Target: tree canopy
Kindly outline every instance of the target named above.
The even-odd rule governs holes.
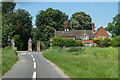
[[[44,12],[43,10],[39,11],[39,12],[36,16],[36,23],[37,29],[36,27],[36,32],[34,32],[35,28],[32,33],[32,34],[37,36],[33,36],[34,38],[35,39],[36,37],[36,40],[40,40],[44,42],[48,41],[49,39],[50,38],[54,36],[54,33],[55,29],[58,30],[64,30],[64,23],[67,19],[68,21],[68,15],[67,15],[61,11],[60,10],[56,10],[51,8],[46,9]]]
[[[3,17],[2,15],[3,22],[2,20],[3,24],[2,22],[2,47],[4,47],[8,45],[8,42],[7,37],[10,36],[11,36],[12,39],[15,35],[18,35],[21,40],[20,43],[23,43],[23,47],[19,49],[20,51],[20,49],[23,50],[27,50],[28,46],[28,39],[32,36],[30,35],[32,28],[32,17],[29,13],[29,12],[23,9],[14,10],[15,6],[15,3],[13,2],[2,2],[2,7],[3,5],[2,10],[3,10],[2,13]],[[16,44],[16,45],[20,44],[18,42],[20,41],[15,41],[19,44]],[[16,40],[18,40],[17,38]],[[15,46],[17,47],[19,46]]]
[[[112,34],[113,38],[115,36],[120,36],[120,14],[119,14],[114,17],[112,22],[108,23],[108,26],[104,29],[108,31]]]
[[[72,25],[72,29],[79,30],[91,30],[92,29],[91,24],[91,17],[87,14],[83,12],[77,12],[73,14],[72,15],[72,16],[70,20],[70,24]]]

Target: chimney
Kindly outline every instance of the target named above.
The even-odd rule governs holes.
[[[65,31],[68,25],[68,22],[66,20],[64,23],[64,29]]]
[[[95,29],[95,24],[93,22],[92,25],[92,31],[95,32],[94,27]]]

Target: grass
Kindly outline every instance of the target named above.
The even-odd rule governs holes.
[[[66,49],[65,47],[65,49],[56,47],[57,48],[52,48],[45,51],[44,51],[42,55],[48,59],[52,62],[54,63],[60,68],[64,71],[64,73],[68,75],[69,77],[74,78],[118,78],[118,50],[119,49],[110,47],[108,48],[91,47],[84,48],[86,49],[76,48],[70,48]]]
[[[11,48],[7,47],[5,48],[3,48],[2,51],[2,75],[4,75],[7,71],[11,69],[11,67],[15,64],[18,59],[16,52],[16,50],[12,50]]]

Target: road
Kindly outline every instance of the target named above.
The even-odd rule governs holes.
[[[54,79],[57,78],[67,78],[67,77],[61,70],[56,67],[41,55],[41,52],[18,52],[18,55],[19,59],[15,65],[10,69],[12,70],[10,70],[3,76],[2,80],[14,80],[12,79],[17,80],[17,79],[22,80],[22,79],[25,80],[37,80],[35,79],[39,80],[40,77],[40,80],[43,78],[45,78],[49,80],[49,78],[56,80]]]

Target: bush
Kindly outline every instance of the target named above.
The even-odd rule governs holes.
[[[110,44],[112,45],[110,46],[116,47],[120,47],[120,37],[118,36],[114,37],[113,37]]]
[[[60,37],[54,37],[53,40],[52,46],[56,46],[61,47],[65,46],[66,47],[71,47],[84,46],[84,44],[79,41],[75,41],[74,39],[64,39]]]
[[[83,48],[84,44],[83,43],[79,41],[75,41],[74,47],[75,45],[75,47],[82,46]]]
[[[100,38],[96,39],[93,39],[94,43],[95,43],[100,47],[109,47],[110,45],[110,41],[112,41],[108,38],[102,39],[104,38]]]
[[[20,39],[20,35],[15,35],[14,38],[15,42],[15,46],[16,46],[18,50],[22,50],[23,44],[22,40]]]
[[[53,40],[52,43],[53,41],[52,46],[54,46],[63,47],[64,45],[64,40],[60,37],[56,36],[58,37],[55,37],[51,40]]]
[[[71,39],[64,39],[64,46],[67,47],[71,47],[75,46],[76,42],[75,40]]]

